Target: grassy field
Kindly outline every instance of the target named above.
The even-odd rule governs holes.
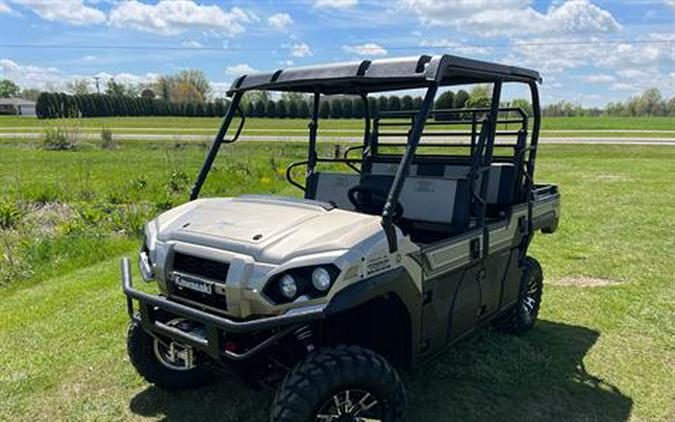
[[[559,183],[563,196],[563,220],[555,236],[537,236],[530,253],[541,260],[547,278],[540,322],[533,331],[520,339],[502,335],[485,328],[415,375],[406,375],[410,421],[483,420],[518,421],[671,421],[675,415],[675,286],[673,282],[675,233],[675,148],[624,146],[542,146],[539,155],[538,180]],[[190,183],[206,151],[202,144],[171,146],[161,143],[128,143],[113,151],[90,146],[71,151],[49,151],[18,144],[0,144],[0,287],[0,367],[0,420],[173,420],[266,421],[271,392],[252,392],[227,380],[198,391],[169,394],[146,384],[135,374],[125,354],[126,311],[119,283],[118,256],[136,254],[141,224],[156,213],[185,200]],[[286,164],[305,155],[302,144],[241,143],[225,146],[205,187],[207,195],[235,195],[246,191],[298,195],[282,178]],[[606,280],[607,287],[583,287],[589,278]],[[333,150],[326,144],[323,153]]]
[[[578,137],[597,136],[628,137],[632,136],[649,137],[675,137],[673,133],[659,133],[658,131],[675,131],[675,119],[662,117],[622,118],[607,117],[595,118],[575,117],[571,118],[544,118],[542,127],[543,135],[547,137]],[[148,118],[138,117],[117,117],[115,118],[93,118],[72,120],[69,124],[76,126],[81,133],[100,132],[102,128],[110,128],[116,136],[131,133],[161,134],[179,136],[189,134],[214,135],[220,123],[220,118],[152,117]],[[243,135],[261,135],[302,136],[307,134],[307,119],[284,119],[248,118]],[[0,116],[0,134],[5,133],[39,132],[49,127],[64,124],[64,121],[4,116]],[[320,134],[330,136],[359,136],[363,129],[363,121],[356,119],[334,120],[327,119],[320,122]],[[617,134],[616,130],[639,131],[647,131],[639,134],[627,132]],[[437,126],[436,130],[443,129]]]

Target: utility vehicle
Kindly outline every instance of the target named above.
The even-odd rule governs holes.
[[[160,294],[151,294],[133,287],[129,259],[122,260],[122,282],[131,322],[128,334],[128,352],[132,364],[147,381],[168,389],[194,388],[209,381],[221,370],[252,384],[278,386],[271,410],[271,421],[403,421],[406,398],[397,370],[413,370],[483,324],[492,323],[498,330],[519,334],[531,329],[537,317],[542,293],[542,271],[537,261],[526,254],[535,231],[554,232],[560,219],[558,186],[534,184],[534,176],[540,121],[538,86],[540,75],[536,71],[445,55],[322,65],[240,76],[229,89],[230,105],[191,192],[190,201],[164,213],[146,225],[144,242],[139,256],[142,278],[158,283]],[[308,93],[312,100],[307,159],[289,165],[287,180],[304,193],[304,198],[263,195],[197,199],[221,145],[237,140],[246,121],[241,109],[242,95],[251,90]],[[317,144],[321,100],[330,95],[358,96],[363,100],[364,136],[337,157],[320,156]],[[492,97],[489,108],[433,109],[434,99],[443,86],[489,83]],[[371,110],[368,99],[384,91],[422,90],[424,94],[419,109],[393,112]],[[503,84],[523,84],[531,94],[532,121],[522,109],[499,106]],[[295,177],[304,166],[305,179]]]

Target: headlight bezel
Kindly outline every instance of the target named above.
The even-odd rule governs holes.
[[[144,281],[148,282],[152,281],[155,277],[153,265],[151,256],[150,251],[148,245],[148,241],[147,236],[145,236],[141,248],[139,252],[139,269],[141,274]]]
[[[307,299],[314,299],[326,296],[335,283],[340,273],[339,268],[333,264],[320,264],[311,266],[292,268],[275,275],[268,280],[263,291],[264,296],[276,305],[287,304],[295,301],[302,297],[307,297]],[[328,288],[322,291],[316,288],[312,280],[312,272],[319,267],[324,268],[328,273],[331,280]],[[293,298],[289,298],[282,294],[280,285],[282,278],[286,275],[291,275],[295,281],[297,287],[297,291]]]

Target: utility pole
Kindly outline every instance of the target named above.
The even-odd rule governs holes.
[[[100,77],[96,76],[94,77],[96,89],[98,94],[100,94],[100,87],[99,83]]]

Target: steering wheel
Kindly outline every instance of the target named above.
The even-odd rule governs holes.
[[[348,197],[350,201],[355,207],[359,211],[369,214],[377,215],[382,213],[388,196],[388,193],[374,186],[360,184],[349,189],[348,193]],[[394,205],[391,217],[395,221],[402,217],[404,209],[401,203],[397,200]]]

